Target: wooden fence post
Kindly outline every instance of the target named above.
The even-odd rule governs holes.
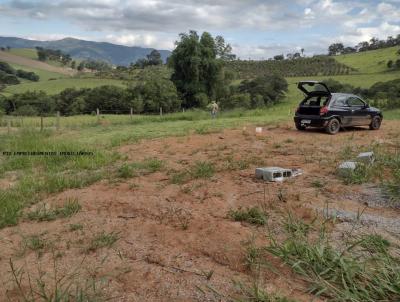
[[[163,111],[161,106],[160,108],[160,116],[164,115],[163,114]]]
[[[133,108],[130,108],[130,118],[132,122],[133,119]]]
[[[61,112],[57,111],[56,120],[56,129],[59,130],[60,126],[60,113]]]
[[[100,120],[99,113],[99,108],[97,108],[96,110],[97,120],[98,124],[99,122],[99,118]]]
[[[39,117],[41,118],[40,127],[40,131],[43,131],[43,116]]]

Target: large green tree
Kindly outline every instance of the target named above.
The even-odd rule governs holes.
[[[183,99],[185,107],[202,107],[206,106],[210,99],[216,99],[219,90],[221,90],[219,86],[225,84],[221,80],[221,76],[223,69],[223,64],[222,60],[218,58],[218,49],[215,40],[208,32],[204,32],[200,37],[195,30],[188,33],[184,33],[180,34],[180,40],[176,42],[176,47],[169,60],[169,64],[173,70],[172,79]]]

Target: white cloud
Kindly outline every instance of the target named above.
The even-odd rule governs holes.
[[[46,20],[63,20],[81,28],[83,33],[90,36],[103,37],[106,41],[131,46],[135,45],[165,49],[172,49],[178,34],[193,29],[201,31],[223,32],[233,35],[236,40],[230,41],[235,44],[234,50],[241,57],[269,57],[281,53],[293,52],[300,47],[287,38],[293,32],[304,38],[304,46],[309,53],[326,51],[328,45],[337,41],[341,41],[348,45],[354,45],[360,41],[368,40],[373,36],[384,38],[388,35],[396,35],[400,33],[400,0],[387,0],[378,2],[371,0],[279,0],[151,0],[44,0],[40,1],[22,0],[10,0],[0,5],[0,18],[13,16]],[[277,39],[281,44],[264,42],[263,33],[276,33]],[[260,42],[247,43],[245,34],[260,35]],[[324,28],[328,33],[320,33]]]
[[[122,34],[118,35],[112,34],[108,34],[106,37],[106,41],[117,44],[129,46],[135,46],[140,45],[146,47],[160,49],[173,49],[174,44],[167,39],[160,38],[153,34],[136,34],[128,33],[126,34]]]

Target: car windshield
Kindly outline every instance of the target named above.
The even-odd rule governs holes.
[[[329,97],[327,96],[316,96],[308,98],[307,99],[303,101],[302,106],[307,106],[312,107],[316,106],[321,107],[327,105],[328,101],[329,101]]]

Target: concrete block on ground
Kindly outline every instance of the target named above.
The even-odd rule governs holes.
[[[374,152],[370,151],[372,152],[365,152],[361,153],[357,156],[357,160],[358,162],[362,162],[368,164],[372,164],[375,160]]]
[[[292,177],[292,170],[278,167],[264,167],[262,168],[256,168],[255,174],[257,178],[262,179],[266,181],[283,181],[284,179]]]
[[[347,162],[342,162],[338,167],[338,173],[341,175],[347,175],[350,173],[354,172],[354,171],[356,168],[358,163],[354,161],[345,161]]]

